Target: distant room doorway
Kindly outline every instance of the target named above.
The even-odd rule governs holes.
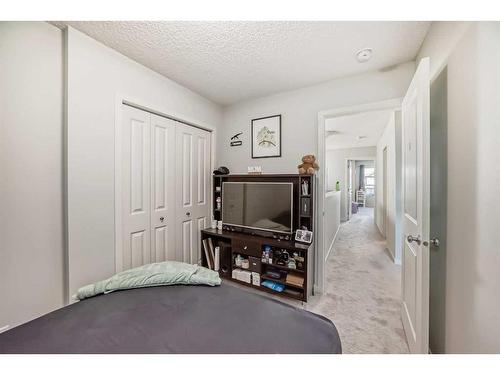
[[[348,221],[355,215],[361,212],[365,215],[371,216],[374,220],[375,196],[376,183],[375,170],[375,158],[357,159],[346,159],[346,165],[347,171],[346,180],[347,184],[346,189],[346,217],[344,221]]]

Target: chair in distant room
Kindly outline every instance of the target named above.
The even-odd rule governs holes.
[[[365,191],[363,190],[358,190],[356,193],[356,202],[358,203],[358,207],[359,206],[365,207]]]

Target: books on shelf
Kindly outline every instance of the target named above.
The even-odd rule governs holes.
[[[286,277],[286,283],[302,288],[304,283],[304,279],[302,276],[296,275],[292,273],[288,273]]]
[[[214,269],[215,271],[219,271],[220,267],[220,246],[216,246],[214,250],[215,254],[214,255]]]
[[[214,248],[214,246],[211,238],[207,238],[209,239],[204,239],[202,242],[207,263],[208,268],[212,270],[218,271],[219,267],[219,261],[220,255],[217,255],[217,259],[216,260],[216,255],[215,253],[217,248],[217,252],[219,253],[219,247]]]
[[[204,239],[202,242],[204,250],[205,256],[207,263],[207,268],[212,269],[213,269],[213,266],[210,255],[210,251],[208,241],[208,239]]]
[[[212,265],[211,269],[214,270],[215,270],[215,259],[214,248],[213,243],[211,238],[208,238],[209,251],[209,255],[211,259],[211,263]]]

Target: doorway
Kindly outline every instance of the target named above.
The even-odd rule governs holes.
[[[430,115],[429,111],[430,95],[430,58],[423,58],[419,64],[404,98],[396,101],[388,101],[318,112],[318,162],[328,168],[327,157],[327,121],[332,118],[337,119],[366,112],[392,108],[394,114],[393,119],[397,118],[396,113],[400,110],[400,124],[401,138],[395,142],[392,153],[387,147],[387,181],[401,181],[400,188],[386,191],[387,209],[388,215],[383,215],[384,210],[382,205],[382,219],[379,214],[378,204],[375,213],[377,226],[385,226],[384,232],[388,238],[390,221],[386,218],[396,217],[394,227],[397,231],[399,222],[401,232],[395,236],[396,249],[402,252],[400,280],[401,289],[396,299],[399,303],[399,311],[408,349],[413,353],[428,353],[429,347],[429,247],[438,242],[429,238],[430,208]],[[317,251],[315,288],[322,293],[327,290],[326,277],[327,263],[323,255],[325,251],[325,231],[330,230],[325,225],[325,206],[327,183],[324,172],[319,171],[318,218]],[[397,167],[398,163],[389,163],[390,155],[398,151],[398,146],[401,151],[401,168]],[[397,133],[397,126],[395,130],[388,132],[384,131],[382,138],[394,138]],[[396,209],[391,216],[389,203],[394,196]],[[401,173],[400,178],[396,175],[389,173],[392,167]],[[376,202],[384,202],[382,190],[380,199],[378,191]],[[401,209],[401,221],[396,216],[398,205]],[[377,155],[377,164],[382,165],[383,153],[380,158]],[[330,135],[340,135],[334,130],[330,130]],[[396,184],[387,182],[388,189]],[[380,217],[385,223],[378,225]],[[338,242],[342,241],[339,234]],[[402,241],[402,247],[397,242]]]
[[[376,180],[376,157],[359,157],[346,160],[347,169],[346,204],[346,220],[342,221],[349,221],[354,215],[361,214],[369,216],[374,220]]]
[[[327,192],[326,196],[318,195],[324,201],[330,198],[328,191],[337,189],[341,199],[341,223],[333,244],[327,243],[333,228],[321,228],[324,232],[319,237],[319,241],[323,240],[323,248],[330,249],[330,255],[323,265],[325,280],[323,285],[325,298],[333,298],[336,302],[328,305],[335,311],[321,311],[322,314],[334,316],[340,331],[350,332],[348,337],[342,338],[346,345],[346,352],[381,353],[408,353],[408,347],[404,334],[400,315],[401,293],[401,268],[387,252],[387,239],[396,237],[394,223],[396,192],[396,175],[396,140],[401,141],[397,136],[396,128],[401,127],[400,100],[394,100],[324,113],[320,117],[324,127],[322,135],[318,135],[322,149],[318,149],[319,161],[324,164],[324,181],[321,172],[319,178]],[[320,223],[331,223],[336,221],[318,218]],[[330,214],[328,210],[323,210],[324,217]],[[384,341],[374,339],[384,336]],[[353,320],[354,311],[358,318]]]
[[[318,171],[318,184],[317,215],[316,220],[319,224],[315,236],[316,248],[314,286],[314,290],[315,294],[322,294],[324,290],[326,277],[325,269],[326,265],[326,256],[329,248],[327,242],[328,237],[324,225],[324,221],[326,199],[330,191],[336,190],[336,181],[335,177],[328,166],[326,160],[327,149],[326,144],[326,139],[330,136],[335,135],[334,131],[328,131],[326,128],[326,121],[335,118],[340,118],[353,115],[386,110],[393,111],[397,111],[401,109],[402,98],[398,98],[371,103],[353,106],[320,111],[318,115],[317,155],[319,164],[326,166]],[[335,171],[344,169],[341,167]],[[402,133],[399,128],[399,135]],[[398,128],[395,133],[398,134]],[[377,217],[376,211],[374,216]]]

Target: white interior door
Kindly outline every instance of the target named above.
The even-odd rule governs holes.
[[[173,160],[175,160],[175,133],[176,121],[152,114],[151,115],[151,216],[151,262],[159,262],[167,260],[175,260],[176,256],[175,251],[175,172],[171,165]]]
[[[403,232],[405,236],[403,249],[402,272],[402,320],[411,353],[428,353],[429,321],[429,249],[428,245],[429,233],[429,161],[430,101],[429,58],[421,60],[402,104],[403,150]]]
[[[122,270],[132,268],[150,262],[151,257],[150,234],[151,228],[150,215],[151,211],[150,196],[150,165],[151,153],[150,114],[128,106],[123,106],[122,149],[122,241],[121,266]]]
[[[176,126],[176,182],[176,223],[177,231],[176,242],[176,260],[197,264],[200,260],[200,231],[208,226],[210,215],[210,183],[209,179],[210,171],[210,133],[178,122]]]
[[[197,263],[200,257],[200,230],[207,227],[210,207],[209,181],[210,171],[210,133],[124,104],[121,133],[121,222],[121,243],[117,248],[117,272],[149,263],[173,260]]]

